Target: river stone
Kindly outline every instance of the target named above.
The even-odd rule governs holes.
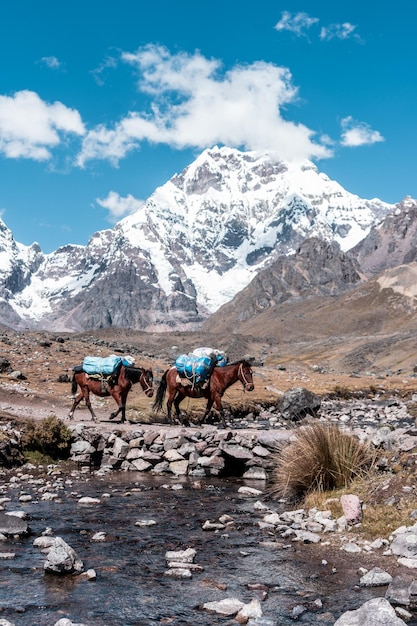
[[[250,618],[261,617],[263,613],[262,612],[261,604],[258,598],[253,598],[250,602],[244,605],[239,611],[235,618],[236,622],[245,624]]]
[[[44,564],[44,568],[45,572],[62,575],[63,574],[70,574],[74,573],[78,574],[82,572],[84,568],[83,563],[74,550],[60,537],[56,537],[53,545],[47,554],[47,558]]]
[[[89,455],[95,453],[95,449],[88,441],[84,440],[80,440],[75,442],[71,444],[70,452],[71,456],[85,455]]]
[[[164,572],[164,576],[168,576],[180,578],[191,578],[192,576],[191,570],[188,568],[178,567],[180,568],[172,567]]]
[[[174,448],[170,448],[163,454],[163,458],[167,461],[169,462],[182,461],[184,460],[184,457]]]
[[[224,454],[241,461],[247,461],[253,458],[253,454],[251,450],[245,447],[240,445],[223,443],[220,446],[220,448]]]
[[[29,529],[27,522],[23,520],[19,517],[15,515],[11,515],[1,512],[0,513],[0,533],[6,535],[16,535],[27,534]]]
[[[192,548],[188,548],[181,551],[168,551],[165,553],[165,557],[168,563],[170,562],[187,563],[192,563],[196,555],[196,551]]]
[[[141,458],[143,454],[142,450],[138,448],[130,448],[126,456],[125,460],[128,461],[132,461]]]
[[[168,473],[169,471],[169,464],[166,460],[162,462],[158,463],[153,467],[152,473],[155,474],[161,474]]]
[[[219,456],[214,455],[212,456],[207,456],[199,457],[198,462],[199,465],[206,468],[220,471],[224,468],[225,462],[223,458]]]
[[[116,438],[113,445],[113,456],[114,456],[119,459],[124,459],[126,456],[129,450],[129,444],[120,437],[116,437]]]
[[[243,486],[238,489],[238,493],[242,495],[249,496],[258,496],[262,495],[263,492],[261,490],[249,487]]]
[[[78,501],[78,504],[87,505],[92,505],[101,504],[101,500],[99,498],[95,498],[87,496],[83,496],[85,497],[81,497]]]
[[[410,575],[398,575],[400,576],[395,576],[389,585],[385,595],[386,599],[396,605],[410,606],[414,603],[415,589],[415,585],[414,578]]]
[[[360,585],[366,587],[372,587],[377,586],[388,585],[392,581],[392,577],[389,573],[378,567],[375,567],[360,578]]]
[[[405,622],[397,616],[394,609],[388,601],[384,598],[375,598],[366,602],[356,610],[348,611],[341,616],[334,624],[334,626],[406,626]]]
[[[133,466],[135,470],[140,471],[145,471],[149,470],[152,466],[153,465],[149,462],[143,459],[138,458],[138,459],[131,461],[131,466]]]
[[[208,602],[203,604],[203,609],[207,610],[207,611],[216,613],[224,616],[231,617],[235,615],[243,608],[244,604],[243,602],[236,598],[227,598],[220,601],[216,601]]]
[[[34,546],[39,548],[42,550],[49,550],[54,543],[55,539],[54,537],[48,536],[42,536],[36,538],[33,543]]]
[[[304,543],[310,544],[311,543],[318,543],[321,541],[321,537],[316,533],[305,530],[295,530],[296,537],[293,541],[300,541]]]
[[[404,532],[399,533],[394,539],[391,545],[391,549],[393,553],[397,555],[406,557],[413,558],[417,556],[417,525],[406,528]]]
[[[243,474],[243,478],[245,479],[256,480],[260,480],[264,481],[267,479],[267,475],[265,469],[257,466],[252,466]]]
[[[189,463],[188,460],[178,460],[170,463],[169,466],[170,471],[175,475],[180,476],[184,476],[186,475],[188,471],[188,467]]]

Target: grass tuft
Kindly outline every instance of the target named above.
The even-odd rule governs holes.
[[[375,460],[375,454],[370,445],[359,441],[356,437],[339,429],[337,426],[313,420],[304,423],[296,429],[292,438],[286,443],[279,446],[273,457],[274,468],[271,474],[270,492],[272,497],[284,497],[297,501],[301,500],[308,494],[316,491],[323,492],[347,487],[353,479],[365,475],[371,468]]]

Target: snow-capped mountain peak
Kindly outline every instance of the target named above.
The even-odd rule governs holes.
[[[34,248],[31,253],[11,244],[9,235],[0,228],[0,253],[11,259],[1,279],[4,287],[19,262],[23,268],[32,268],[13,289],[3,293],[3,308],[12,324],[21,319],[27,324],[77,330],[111,325],[147,329],[165,329],[174,326],[191,327],[231,299],[266,265],[280,256],[294,253],[302,241],[313,236],[329,242],[336,241],[345,252],[356,245],[394,207],[377,199],[369,201],[349,193],[307,161],[298,164],[283,162],[261,153],[240,151],[224,147],[214,147],[203,152],[182,172],[157,189],[137,212],[123,219],[111,229],[93,234],[87,246],[66,246],[46,256]]]

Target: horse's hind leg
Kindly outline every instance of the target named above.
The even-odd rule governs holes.
[[[178,397],[177,392],[175,389],[174,390],[169,392],[167,402],[167,411],[168,421],[171,426],[173,422],[172,417],[172,406],[174,402],[174,406],[176,413],[177,418],[179,419],[180,413],[179,414],[179,409],[176,402]],[[178,403],[182,401],[182,396],[180,396],[180,401],[179,399]]]
[[[94,420],[95,422],[96,417],[90,401],[88,390],[81,389],[80,393],[79,394],[74,400],[73,404],[69,413],[69,419],[72,419],[75,409],[83,398],[85,399],[86,405],[88,408],[91,414],[93,422]]]
[[[223,428],[226,428],[226,424],[225,420],[224,411],[222,404],[221,397],[220,395],[215,394],[213,398],[209,398],[207,404],[205,413],[203,417],[203,420],[207,418],[214,403],[215,403],[217,411],[219,412],[220,420]]]
[[[69,419],[72,420],[75,409],[78,405],[82,398],[84,397],[82,393],[79,394],[79,395],[75,397],[71,408],[68,415]]]

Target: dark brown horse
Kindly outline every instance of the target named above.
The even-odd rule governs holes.
[[[96,416],[91,405],[89,394],[91,392],[98,396],[103,397],[112,396],[116,402],[118,409],[110,414],[110,419],[114,419],[121,411],[121,422],[125,422],[126,398],[133,384],[139,382],[143,390],[148,397],[153,397],[153,374],[151,369],[146,369],[139,367],[127,366],[121,365],[114,375],[107,379],[103,378],[91,378],[90,375],[83,371],[75,371],[72,382],[72,393],[74,397],[74,401],[69,414],[69,418],[72,419],[75,409],[83,397],[94,421]],[[75,397],[78,385],[80,388],[80,393]]]
[[[179,406],[185,397],[198,398],[207,398],[207,404],[202,422],[208,416],[214,403],[220,415],[223,427],[226,427],[222,402],[222,397],[227,389],[237,381],[241,382],[245,390],[252,391],[254,388],[252,371],[249,363],[245,360],[241,360],[236,362],[222,367],[216,366],[213,370],[206,388],[196,385],[184,385],[177,381],[178,374],[175,366],[167,370],[163,375],[157,391],[155,400],[153,406],[154,410],[161,410],[166,391],[168,391],[167,408],[169,423],[172,424],[172,417],[171,410],[173,404],[175,409],[177,418],[181,422]]]

